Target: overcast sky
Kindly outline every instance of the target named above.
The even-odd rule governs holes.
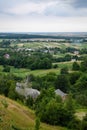
[[[87,32],[87,0],[0,0],[0,32]]]

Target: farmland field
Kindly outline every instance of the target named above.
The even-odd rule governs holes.
[[[51,72],[58,74],[60,73],[60,69],[64,67],[68,67],[70,72],[71,70],[72,72],[72,66],[73,62],[70,61],[68,62],[54,63],[53,64],[53,65],[56,64],[58,65],[58,68],[47,69],[41,70],[42,69],[38,70],[33,70],[22,68],[15,68],[11,66],[10,74],[13,74],[17,76],[25,78],[27,75],[32,74],[36,76],[42,76],[47,74]],[[3,66],[0,66],[0,73],[5,73],[6,75],[6,72],[2,72],[3,70]],[[78,63],[80,62],[79,60]]]
[[[43,48],[45,47],[50,48],[55,48],[56,47],[64,49],[68,47],[71,47],[79,49],[83,48],[87,48],[87,43],[78,43],[80,44],[76,43],[66,43],[52,42],[15,42],[17,43],[12,43],[11,46],[13,46],[17,45],[19,48],[22,47],[34,49]]]

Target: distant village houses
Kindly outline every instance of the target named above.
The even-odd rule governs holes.
[[[10,57],[10,55],[9,54],[5,54],[4,57],[4,58],[9,59]]]

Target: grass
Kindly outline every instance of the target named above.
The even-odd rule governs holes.
[[[69,61],[70,62],[62,62],[58,63],[60,62],[56,63],[53,63],[53,65],[56,64],[58,65],[58,68],[55,69],[55,68],[40,70],[32,70],[23,68],[17,69],[19,68],[15,68],[11,66],[11,68],[10,73],[15,75],[19,77],[25,78],[27,75],[32,74],[36,76],[43,76],[51,72],[53,72],[57,74],[61,73],[60,72],[60,69],[66,66],[70,69],[68,70],[71,71],[72,70],[72,66],[73,62]],[[6,74],[6,72],[1,71],[3,70],[3,66],[0,66],[0,73],[4,74],[2,73]]]
[[[15,46],[15,44],[20,48],[21,47],[29,48],[34,49],[42,48],[46,47],[51,48],[55,48],[56,47],[64,49],[68,47],[71,47],[79,49],[86,48],[87,48],[87,43],[66,43],[52,42],[27,42],[21,43],[23,42],[18,42],[16,43],[11,43],[11,46]]]
[[[12,69],[11,68],[11,73],[12,73],[17,76],[21,77],[25,77],[30,74],[32,74],[36,76],[42,76],[47,74],[51,72],[53,72],[59,74],[60,70],[61,69],[54,69],[40,70],[32,70],[32,71],[28,69],[21,69],[23,68],[19,69],[14,69],[16,68]]]
[[[77,109],[76,111],[76,115],[78,118],[78,119],[82,120],[84,116],[85,116],[87,112],[87,108],[83,108],[81,109]]]
[[[35,116],[34,111],[33,111],[29,109],[25,106],[21,105],[16,102],[9,99],[5,97],[0,95],[0,119],[1,117],[2,121],[0,121],[0,130],[11,130],[11,127],[12,125],[16,127],[21,130],[34,130],[35,120],[36,117]],[[41,123],[40,128],[40,130],[68,130],[65,128],[57,126],[53,126],[45,124],[46,123]],[[4,100],[8,103],[8,107],[6,109],[2,103],[3,99]]]

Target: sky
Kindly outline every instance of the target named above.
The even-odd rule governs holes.
[[[0,0],[0,32],[87,32],[87,0]]]

